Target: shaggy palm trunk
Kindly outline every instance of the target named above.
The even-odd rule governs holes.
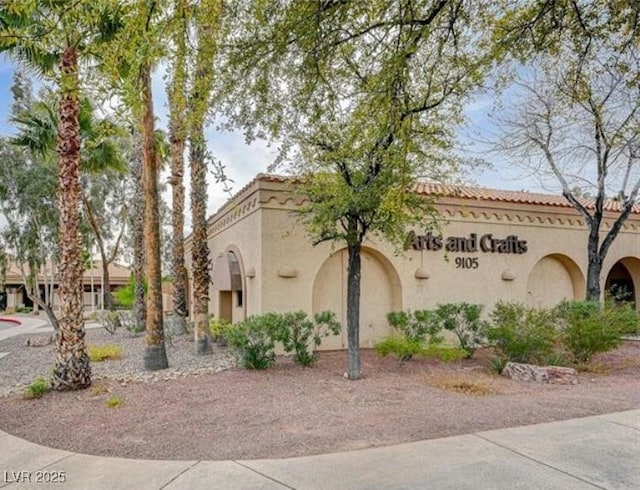
[[[191,205],[193,229],[192,240],[193,292],[194,308],[194,334],[197,354],[206,354],[210,348],[207,331],[208,323],[209,285],[210,280],[209,271],[209,250],[207,240],[207,222],[206,217],[207,195],[205,153],[203,128],[202,124],[192,128],[190,143],[191,191]]]
[[[133,272],[135,283],[134,313],[136,321],[136,325],[141,329],[145,328],[146,324],[145,283],[145,253],[144,234],[145,212],[145,200],[141,198],[144,194],[144,184],[142,163],[143,153],[140,133],[136,132],[134,136],[134,143],[136,146],[134,159],[131,170],[135,188],[135,195],[141,197],[134,200],[132,213],[133,231],[133,251],[134,255]]]
[[[61,313],[59,321],[59,334],[57,338],[57,354],[52,376],[52,389],[57,390],[72,390],[85,388],[91,385],[91,367],[84,340],[85,334],[83,319],[83,296],[79,206],[80,202],[80,144],[78,114],[79,109],[78,96],[77,54],[73,48],[67,47],[62,54],[60,66],[62,89],[62,98],[59,109],[59,122],[57,136],[57,150],[59,161],[59,187],[58,191],[60,256],[59,267],[59,293],[61,304]]]
[[[153,370],[164,369],[168,367],[164,338],[161,280],[160,232],[158,183],[158,163],[155,150],[154,131],[154,121],[150,71],[150,67],[145,67],[141,75],[142,125],[145,211],[145,241],[147,290],[146,346],[144,356],[144,365],[146,369]]]
[[[185,191],[183,183],[185,140],[186,88],[186,69],[185,65],[186,49],[185,37],[186,33],[185,4],[184,0],[176,0],[176,10],[183,20],[182,29],[177,30],[175,42],[176,48],[174,63],[173,77],[169,91],[171,162],[172,208],[172,229],[173,233],[172,250],[172,272],[173,288],[174,326],[177,331],[186,331],[187,304],[186,299],[186,271],[184,257],[184,215]]]
[[[348,378],[352,380],[360,379],[361,375],[361,369],[359,345],[359,332],[361,281],[361,247],[360,243],[348,244],[347,313],[348,360]]]

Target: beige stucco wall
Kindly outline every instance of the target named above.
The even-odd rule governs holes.
[[[362,259],[361,338],[362,346],[370,346],[390,331],[384,315],[390,310],[430,308],[440,303],[465,301],[484,304],[488,310],[499,300],[515,300],[538,306],[551,306],[566,297],[583,298],[587,266],[585,225],[572,208],[448,198],[439,203],[443,236],[468,237],[474,232],[478,238],[489,233],[499,240],[513,235],[527,242],[527,253],[453,252],[410,249],[402,252],[372,235],[366,241]],[[303,310],[311,314],[329,306],[346,326],[346,253],[340,245],[323,244],[313,247],[293,212],[302,203],[280,183],[256,180],[240,193],[234,202],[211,219],[209,244],[213,263],[218,255],[232,249],[241,260],[244,284],[244,306],[233,310],[233,320],[238,321],[249,315],[277,311]],[[640,290],[640,215],[633,215],[612,247],[605,262],[601,280],[603,287],[609,270],[621,258],[634,279],[636,291]],[[323,342],[323,348],[342,348],[346,346],[346,335],[342,334]],[[477,258],[478,268],[455,267],[457,257]],[[219,293],[213,285],[211,289],[211,314],[219,313]],[[187,243],[187,266],[190,270],[189,242]],[[416,278],[417,269],[429,278]],[[426,231],[415,226],[414,230],[419,236]],[[254,277],[246,277],[248,269],[255,271]]]

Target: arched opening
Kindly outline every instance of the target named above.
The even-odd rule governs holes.
[[[244,284],[242,272],[242,266],[237,252],[230,250],[219,255],[216,259],[213,270],[212,278],[214,290],[218,291],[218,306],[217,317],[222,320],[226,320],[231,323],[244,320],[245,303]]]
[[[360,346],[371,347],[390,332],[386,317],[388,312],[402,309],[402,293],[399,275],[389,260],[378,251],[363,246],[361,257],[362,266],[361,273],[360,324]],[[327,310],[333,311],[343,326],[341,334],[325,338],[320,349],[342,349],[347,347],[347,281],[348,253],[345,248],[330,255],[321,266],[314,280],[312,302],[313,313]]]
[[[632,303],[635,309],[637,305],[636,293],[637,285],[637,281],[640,276],[640,259],[633,257],[626,257],[618,261],[612,266],[607,275],[605,282],[605,297],[610,298],[617,303]]]
[[[545,308],[553,307],[564,299],[583,299],[585,292],[585,281],[583,273],[575,262],[568,256],[561,254],[551,254],[541,258],[536,264],[529,275],[527,283],[527,295],[529,304],[536,307]]]

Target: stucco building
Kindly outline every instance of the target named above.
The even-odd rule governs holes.
[[[485,304],[488,309],[499,300],[514,300],[537,306],[551,306],[565,298],[584,299],[587,265],[587,230],[583,219],[562,196],[473,188],[419,184],[414,191],[425,196],[437,196],[437,208],[444,220],[441,235],[414,228],[407,231],[412,240],[412,248],[400,253],[383,240],[370,236],[362,253],[361,346],[369,347],[390,332],[385,317],[388,311],[428,308],[444,302],[468,302]],[[339,245],[323,244],[313,247],[292,211],[305,203],[292,192],[292,184],[287,178],[261,174],[241,190],[209,219],[209,243],[213,264],[210,313],[237,323],[248,316],[273,311],[285,312],[302,309],[310,314],[329,309],[346,325],[347,252]],[[636,206],[610,250],[603,268],[602,289],[624,291],[632,302],[640,285],[640,207]],[[344,348],[347,344],[344,334],[324,340],[322,348]],[[617,202],[609,202],[604,231],[610,226]],[[186,259],[191,281],[190,239],[186,240]]]

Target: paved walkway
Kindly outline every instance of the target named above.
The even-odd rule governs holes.
[[[111,489],[332,489],[492,489],[542,489],[546,490],[601,489],[640,489],[640,409],[625,412],[522,427],[481,432],[474,434],[358,451],[276,460],[194,461],[153,461],[91,456],[41,447],[0,431],[0,487],[18,488]],[[63,478],[65,484],[41,484],[36,479]]]
[[[13,326],[4,326],[0,331],[0,341],[18,335],[26,333],[32,334],[53,330],[44,316],[40,317],[33,316],[9,315],[0,315],[0,319],[12,319],[21,323]]]

